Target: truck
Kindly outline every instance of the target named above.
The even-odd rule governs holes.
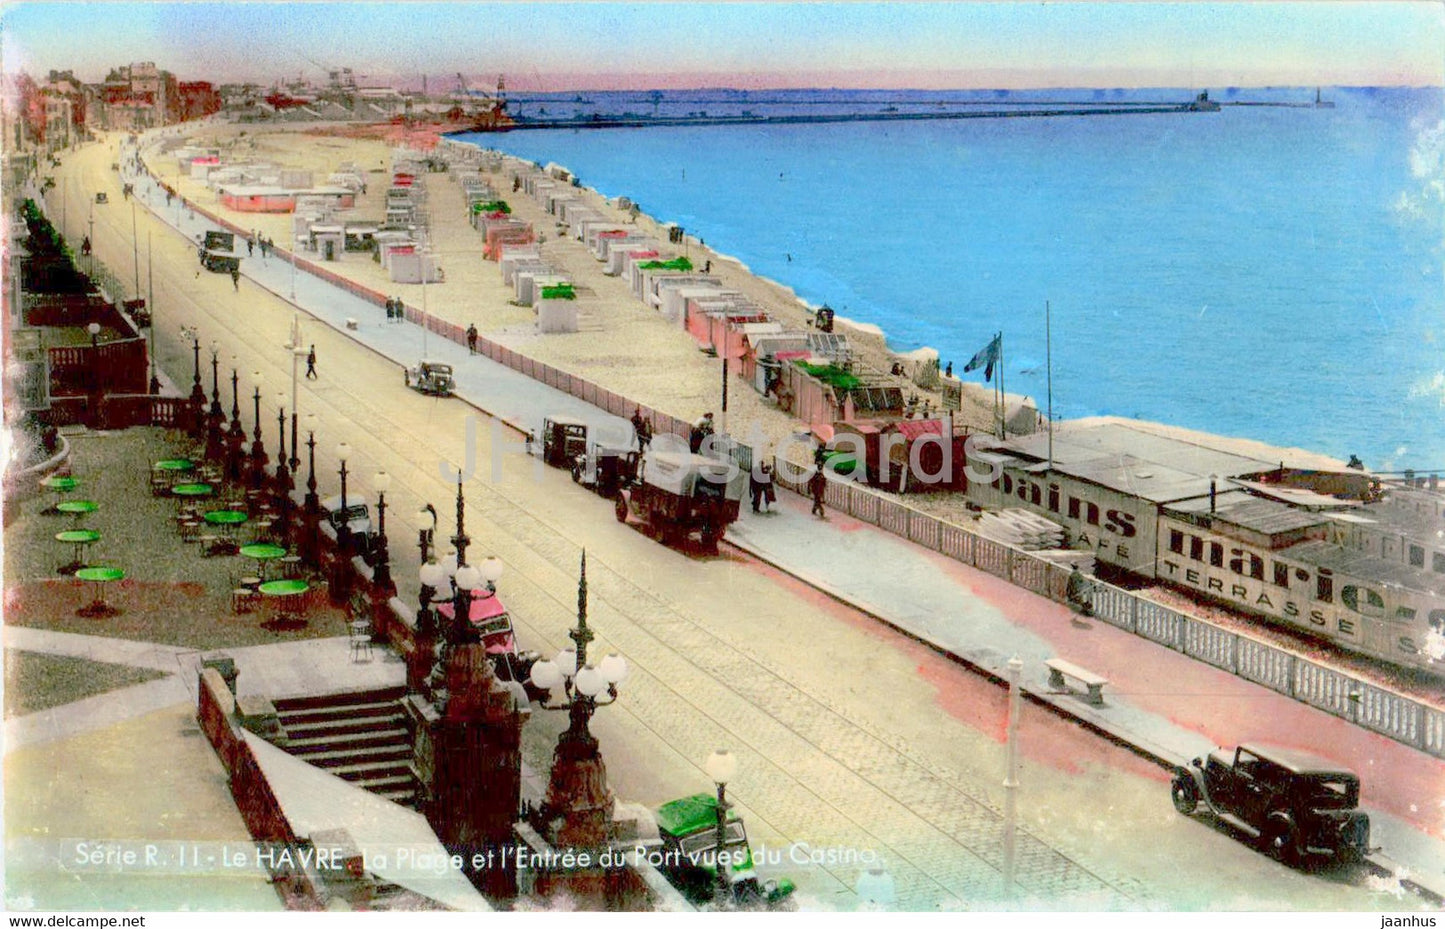
[[[678,451],[649,450],[640,459],[636,477],[619,491],[615,500],[615,516],[624,525],[634,516],[657,532],[664,544],[676,547],[696,534],[705,550],[715,552],[727,526],[738,519],[741,501],[747,486],[748,473],[734,461],[716,459]]]
[[[213,272],[228,273],[239,270],[241,255],[236,251],[234,234],[226,232],[207,231],[198,250],[199,261],[205,269]]]
[[[663,846],[661,873],[695,905],[713,901],[717,886],[717,868],[720,863],[726,870],[727,886],[731,896],[730,905],[746,909],[789,909],[795,885],[790,879],[760,881],[756,873],[744,822],[735,811],[727,808],[724,830],[724,849],[719,853],[717,846],[718,807],[716,798],[704,792],[665,803],[654,812]]]

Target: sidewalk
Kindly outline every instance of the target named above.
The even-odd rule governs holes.
[[[820,521],[808,515],[803,499],[784,492],[774,515],[748,514],[728,530],[727,541],[805,582],[968,664],[1002,679],[1007,659],[1015,654],[1024,661],[1022,688],[1031,696],[1163,763],[1182,763],[1215,747],[1251,740],[1305,748],[1340,761],[1362,773],[1364,799],[1374,822],[1373,841],[1395,860],[1407,862],[1433,886],[1445,884],[1445,813],[1438,804],[1445,763],[1276,693],[1095,620],[1085,621],[1058,605],[839,513]],[[592,429],[629,430],[626,422],[411,324],[387,323],[383,309],[301,271],[295,278],[293,302],[305,312],[401,367],[424,356],[454,364],[458,398],[520,430],[537,429],[545,416],[560,414],[583,419]],[[1044,659],[1063,657],[1107,678],[1104,707],[1092,707],[1072,696],[1049,692]],[[242,262],[244,276],[280,295],[292,294],[291,264],[275,257]],[[205,225],[183,219],[182,231],[193,238]],[[158,192],[160,215],[165,219],[164,194]],[[355,331],[346,329],[347,318],[358,320]]]

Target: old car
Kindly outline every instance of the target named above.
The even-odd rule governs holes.
[[[1369,853],[1370,823],[1366,813],[1358,809],[1360,785],[1356,774],[1330,761],[1299,751],[1247,743],[1230,752],[1221,748],[1210,753],[1207,759],[1194,758],[1188,767],[1177,767],[1172,783],[1173,804],[1180,813],[1192,815],[1202,802],[1217,818],[1254,836],[1269,853],[1290,864],[1305,865],[1324,857],[1342,862],[1358,861]]]
[[[414,366],[404,370],[404,381],[405,385],[422,393],[437,396],[446,397],[451,395],[454,387],[453,369],[450,364],[431,360],[422,360]]]
[[[601,445],[591,445],[585,454],[573,460],[572,475],[574,481],[592,489],[601,496],[608,499],[615,498],[620,489],[634,480],[637,472],[639,453],[633,450]]]
[[[614,515],[625,524],[633,514],[658,531],[664,544],[677,545],[697,533],[704,548],[714,552],[728,525],[737,520],[748,477],[747,472],[734,463],[683,452],[649,450],[640,461],[636,479],[617,493]]]
[[[519,684],[531,700],[544,700],[548,692],[530,683],[531,668],[540,658],[540,652],[518,650],[511,616],[496,593],[484,589],[470,599],[468,618],[472,632],[484,646],[498,679]],[[435,609],[448,623],[455,615],[455,606],[450,600],[435,603]]]
[[[344,523],[350,533],[354,550],[365,557],[369,555],[372,547],[374,534],[369,514],[369,505],[359,497],[349,497],[346,506],[342,508],[340,495],[321,500],[322,518],[335,530],[339,530]]]
[[[667,879],[695,904],[712,901],[716,892],[718,861],[726,869],[732,905],[747,909],[786,907],[795,887],[790,879],[758,881],[744,823],[734,810],[728,809],[726,815],[724,850],[720,856],[717,851],[717,799],[712,795],[701,793],[665,803],[654,812],[661,840],[661,871]]]
[[[543,420],[542,435],[542,456],[544,463],[550,466],[570,470],[578,458],[586,455],[588,440],[588,426],[584,421],[562,416],[551,416]]]

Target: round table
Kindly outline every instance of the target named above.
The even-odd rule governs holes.
[[[266,543],[256,543],[240,546],[239,555],[258,561],[258,572],[264,582],[265,576],[265,567],[267,562],[284,557],[287,553],[286,549],[278,545]]]
[[[152,491],[159,492],[168,489],[171,482],[196,470],[196,464],[189,459],[181,458],[162,459],[152,465]]]
[[[81,518],[98,510],[99,506],[96,502],[88,500],[70,500],[56,504],[55,509],[59,512],[72,515],[78,524]]]
[[[55,537],[57,541],[75,546],[72,562],[57,569],[58,573],[65,574],[72,574],[85,566],[81,558],[84,547],[100,540],[101,535],[98,531],[87,529],[75,529],[57,533]]]
[[[306,626],[306,620],[287,611],[287,605],[294,602],[294,599],[309,592],[309,585],[306,581],[297,579],[285,579],[266,582],[260,585],[258,589],[263,596],[277,598],[279,613],[263,624],[274,630],[294,629]]]
[[[76,579],[95,583],[96,593],[94,601],[90,604],[77,610],[77,614],[86,617],[106,617],[118,615],[121,611],[105,602],[104,595],[104,584],[125,578],[125,572],[118,568],[103,566],[82,567],[75,572]]]
[[[188,500],[196,500],[211,496],[215,490],[212,485],[205,483],[185,483],[175,485],[170,488],[170,493],[183,503]]]
[[[79,479],[69,475],[51,475],[41,481],[41,486],[55,495],[55,502],[43,512],[52,514],[58,512],[56,507],[64,495],[74,491],[79,485]]]
[[[218,545],[214,546],[209,554],[229,553],[234,554],[237,548],[234,538],[235,529],[246,522],[248,518],[246,513],[233,510],[215,510],[203,514],[204,521],[208,524],[220,528],[225,536]]]
[[[174,458],[159,461],[153,466],[155,470],[171,472],[189,472],[194,470],[196,466],[191,460],[182,458]]]

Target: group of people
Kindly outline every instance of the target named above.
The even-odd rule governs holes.
[[[405,318],[405,307],[403,301],[398,297],[388,297],[385,304],[388,321],[403,321]]]
[[[247,237],[246,242],[248,255],[254,255],[255,249],[259,246],[263,260],[267,257],[274,246],[273,240],[259,234],[258,230],[252,230],[251,235]]]
[[[637,406],[631,419],[640,454],[646,452],[651,441],[653,433],[651,421],[643,416],[641,408]]]

